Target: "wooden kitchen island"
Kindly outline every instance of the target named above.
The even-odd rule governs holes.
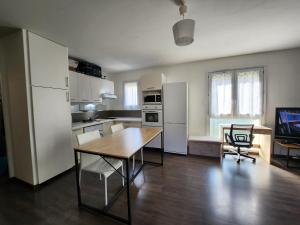
[[[164,150],[163,143],[163,134],[161,128],[128,128],[121,131],[105,137],[90,142],[79,146],[74,149],[75,160],[76,174],[77,194],[79,207],[84,208],[95,211],[127,224],[132,224],[130,193],[130,184],[140,172],[143,168],[144,164],[154,164],[163,165],[163,156]],[[124,177],[126,181],[126,184],[104,208],[100,209],[90,206],[82,202],[81,197],[80,183],[79,176],[79,166],[78,153],[85,153],[99,156],[103,158],[109,164],[105,157],[113,158],[125,161],[126,168],[126,172],[125,176],[120,173],[112,166],[112,168],[116,170],[120,176]],[[152,140],[160,134],[161,134],[161,162],[159,163],[153,162],[145,161],[134,174],[134,170],[130,176],[129,166],[130,158]],[[126,219],[114,214],[109,213],[108,211],[118,197],[124,190],[127,190],[127,200],[128,218]]]

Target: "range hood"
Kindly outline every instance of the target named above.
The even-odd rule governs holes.
[[[115,99],[118,97],[114,94],[106,93],[102,93],[104,94],[101,94],[101,97],[104,99]]]

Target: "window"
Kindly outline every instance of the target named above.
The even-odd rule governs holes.
[[[256,125],[260,125],[263,112],[263,68],[253,68],[251,69],[245,69],[222,71],[209,73],[210,87],[210,135],[218,137],[220,124],[239,123],[252,123]]]
[[[230,115],[232,114],[232,72],[218,72],[211,75],[211,115],[216,117]]]
[[[237,77],[237,109],[238,115],[246,116],[251,117],[262,116],[263,88],[262,75],[259,69],[256,70],[253,70],[237,71],[236,75]]]
[[[138,108],[138,82],[134,81],[130,81],[132,82],[125,82],[124,85],[124,107],[127,109],[134,109]]]

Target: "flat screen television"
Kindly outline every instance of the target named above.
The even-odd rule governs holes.
[[[275,134],[275,138],[279,139],[283,139],[298,142],[300,142],[300,108],[276,108]]]

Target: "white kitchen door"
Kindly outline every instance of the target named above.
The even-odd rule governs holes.
[[[74,164],[74,156],[72,147],[71,120],[71,116],[69,98],[69,94],[66,90],[46,88],[36,87],[32,87],[33,103],[34,126],[34,130],[36,150],[37,169],[38,177],[38,182],[41,183],[71,168]]]
[[[175,153],[180,154],[182,154],[186,155],[187,153],[187,128],[186,124],[169,124],[165,123],[164,126],[164,148],[165,152]]]

